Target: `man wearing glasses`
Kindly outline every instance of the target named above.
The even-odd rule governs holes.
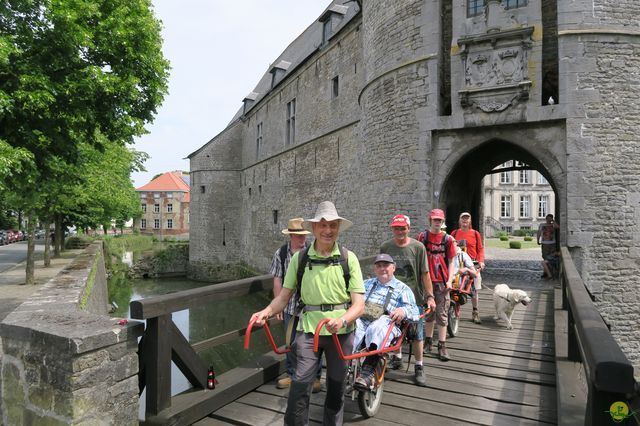
[[[450,301],[450,291],[452,287],[453,274],[448,273],[453,269],[453,264],[456,254],[456,248],[454,239],[440,228],[445,220],[444,210],[434,208],[429,214],[429,229],[419,234],[418,239],[424,244],[426,249],[429,272],[433,286],[436,305],[435,311],[426,316],[425,339],[427,352],[431,352],[433,331],[435,326],[434,321],[438,326],[438,357],[442,362],[450,359],[445,343],[447,332],[448,317],[447,313]]]
[[[409,236],[410,228],[410,218],[402,214],[396,214],[390,224],[393,234],[393,238],[383,243],[380,248],[380,252],[390,255],[395,261],[395,277],[409,286],[415,295],[416,300],[428,305],[433,311],[436,307],[432,284],[427,265],[425,246]],[[426,381],[423,370],[424,326],[424,319],[418,322],[417,335],[413,345],[413,351],[415,358],[415,369],[414,382],[420,386],[426,386]],[[402,356],[401,352],[392,356],[390,362],[390,369],[402,369]]]

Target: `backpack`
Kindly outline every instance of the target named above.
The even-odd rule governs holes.
[[[435,265],[434,277],[436,277],[436,283],[439,277],[443,278],[445,282],[447,278],[443,276],[439,270],[439,266],[441,268],[443,266],[439,259],[444,259],[444,266],[448,272],[450,260],[447,253],[446,246],[449,235],[450,234],[444,233],[441,240],[439,244],[436,244],[434,248],[430,247],[429,238],[429,231],[425,230],[418,236],[418,240],[423,243],[428,254],[430,254],[435,257],[434,261]]]

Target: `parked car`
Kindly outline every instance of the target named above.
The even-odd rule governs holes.
[[[17,235],[14,230],[7,230],[7,237],[8,243],[13,243],[17,241]]]
[[[35,233],[35,237],[36,239],[40,239],[44,238],[45,235],[45,231],[43,230],[37,230]]]

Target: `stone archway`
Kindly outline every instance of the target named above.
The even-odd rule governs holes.
[[[529,148],[525,146],[526,140],[521,139],[517,142],[513,142],[500,138],[492,138],[476,143],[468,143],[458,144],[456,149],[448,157],[444,164],[448,173],[442,177],[437,204],[446,209],[447,225],[450,230],[457,227],[457,215],[463,211],[469,211],[472,215],[474,228],[483,229],[484,216],[483,211],[482,179],[497,166],[510,160],[516,160],[526,164],[543,175],[551,185],[555,195],[555,209],[553,213],[557,216],[564,216],[565,204],[561,201],[564,185],[564,172],[556,157],[549,155],[548,148],[540,144],[532,144]]]

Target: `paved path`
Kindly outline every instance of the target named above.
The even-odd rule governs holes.
[[[0,322],[2,320],[36,291],[41,288],[43,284],[56,275],[75,258],[75,257],[84,250],[79,249],[75,250],[67,250],[63,252],[60,258],[52,258],[50,267],[45,268],[41,253],[36,253],[36,258],[34,275],[35,279],[35,285],[25,285],[26,277],[26,260],[0,273]]]

